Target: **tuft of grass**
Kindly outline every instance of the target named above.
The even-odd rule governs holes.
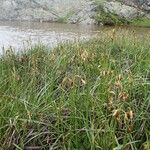
[[[103,11],[102,11],[98,13],[97,13],[95,17],[95,19],[97,23],[98,24],[103,23],[101,24],[111,26],[118,25],[129,25],[131,21],[131,20],[121,17],[118,16],[118,15],[110,13],[107,13]]]
[[[27,51],[20,54],[16,54],[11,50],[7,50],[0,59],[0,145],[1,149],[71,149],[92,149],[130,149],[134,150],[145,149],[149,149],[150,144],[150,48],[150,37],[146,37],[139,38],[128,34],[120,36],[114,30],[96,39],[86,42],[74,43],[61,45],[51,51],[47,48],[41,45],[35,47]]]
[[[132,25],[136,26],[149,27],[150,27],[150,18],[143,18],[139,19],[132,21]]]

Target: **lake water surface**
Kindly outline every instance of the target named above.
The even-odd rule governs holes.
[[[29,22],[15,22],[5,21],[1,22],[0,23],[0,53],[1,53],[3,49],[7,49],[11,46],[13,48],[17,50],[20,50],[31,46],[32,45],[38,44],[39,42],[44,44],[50,47],[54,47],[55,46],[59,43],[64,42],[78,40],[86,40],[96,36],[101,36],[99,32],[104,32],[110,30],[112,30],[112,27],[101,27],[86,25],[76,25],[70,24],[50,23],[43,23],[33,22],[35,23]],[[145,36],[146,35],[150,34],[150,28],[144,28],[136,27],[138,28],[129,27],[131,28],[125,27],[120,28],[120,32],[124,32],[127,30],[133,30],[139,35]]]

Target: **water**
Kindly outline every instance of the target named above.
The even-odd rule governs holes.
[[[66,42],[72,40],[78,40],[83,39],[81,40],[88,39],[94,35],[93,31],[95,30],[95,27],[89,26],[82,26],[65,24],[53,23],[43,23],[19,22],[0,22],[0,50],[1,52],[2,48],[8,49],[10,46],[14,49],[23,49],[39,43],[42,43],[50,47],[54,47],[55,46],[59,43],[62,42]]]
[[[30,47],[35,44],[42,43],[50,47],[54,47],[55,46],[59,43],[64,42],[78,40],[86,40],[96,36],[101,36],[98,31],[102,31],[104,32],[110,30],[112,30],[112,28],[108,27],[107,28],[94,26],[84,25],[63,24],[57,23],[45,23],[33,22],[35,23],[27,22],[14,22],[6,21],[4,22],[0,22],[0,53],[1,53],[3,49],[7,49],[11,47],[12,48],[19,51],[20,50]],[[137,34],[144,36],[149,34],[150,32],[149,28],[121,28],[119,32],[123,32],[127,30],[135,30]]]

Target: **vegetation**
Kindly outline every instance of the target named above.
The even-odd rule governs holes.
[[[137,19],[132,21],[132,25],[136,26],[149,27],[150,27],[150,19],[148,18],[140,18],[142,19]]]
[[[114,30],[96,39],[86,42],[67,44],[61,45],[51,51],[47,48],[41,45],[35,47],[21,54],[15,54],[12,50],[8,50],[0,57],[0,147],[3,149],[52,149],[64,149],[71,150],[75,149],[80,150],[88,149],[117,150],[122,149],[129,150],[150,149],[150,49],[150,37],[137,38],[136,36],[132,37],[128,34],[120,36]]]
[[[148,16],[147,18],[143,16],[144,17],[138,17],[134,19],[129,19],[122,17],[119,16],[115,14],[111,13],[108,12],[108,13],[104,11],[103,5],[106,0],[95,0],[95,3],[97,6],[95,18],[95,22],[96,20],[97,24],[101,24],[102,23],[104,25],[114,26],[115,25],[132,25],[137,26],[150,27],[150,20]]]
[[[103,23],[101,24],[113,26],[116,25],[126,25],[130,23],[132,21],[126,18],[122,17],[121,17],[115,14],[107,12],[104,11],[103,5],[106,0],[102,1],[101,0],[99,1],[95,1],[95,3],[97,6],[95,18],[95,20],[97,23],[98,24]]]
[[[114,26],[115,25],[127,25],[131,23],[131,20],[125,19],[127,18],[119,17],[118,15],[110,13],[107,13],[101,10],[100,12],[96,14],[95,19],[98,24],[102,23],[104,25]]]

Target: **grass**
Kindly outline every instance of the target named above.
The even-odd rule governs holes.
[[[101,24],[102,22],[102,24],[107,26],[108,24],[108,26],[123,25],[129,25],[131,22],[131,20],[121,17],[118,16],[118,15],[110,13],[107,13],[103,11],[102,11],[98,13],[97,13],[95,17],[95,22],[96,20],[97,24]]]
[[[150,27],[150,19],[148,18],[144,18],[146,19],[138,19],[133,21],[132,24],[132,25],[136,26],[149,27]]]
[[[73,43],[61,45],[51,51],[47,48],[41,45],[35,47],[27,51],[20,54],[16,54],[11,50],[7,50],[0,59],[0,145],[1,149],[49,149],[53,150],[57,149],[72,150],[93,150],[97,149],[108,150],[117,150],[122,149],[129,150],[150,149],[150,48],[149,37],[139,38],[135,36],[124,35],[120,36],[114,30],[99,38],[82,43]]]

